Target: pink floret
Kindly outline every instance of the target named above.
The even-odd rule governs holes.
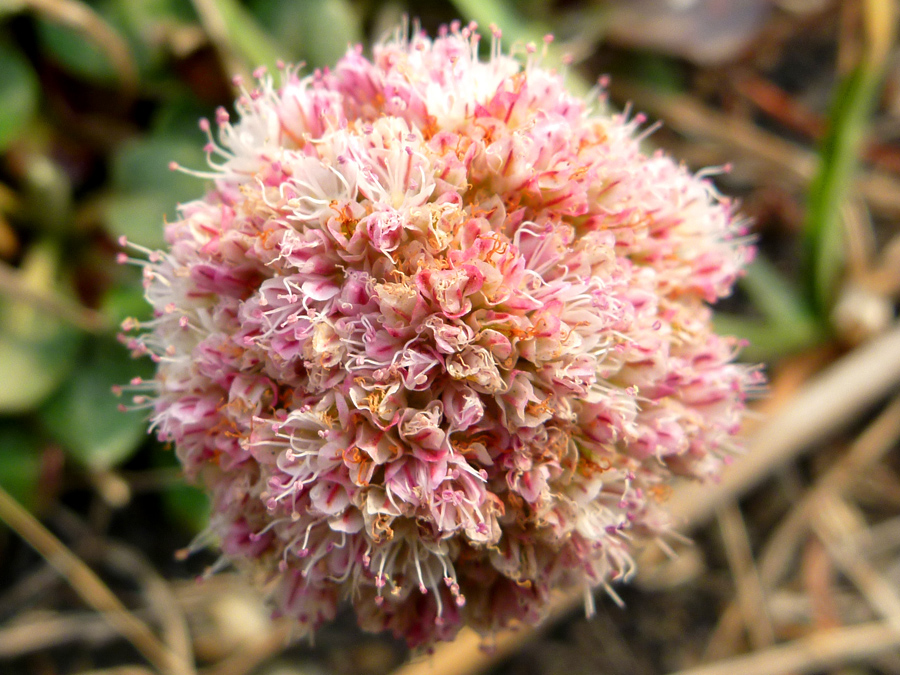
[[[479,61],[476,37],[467,29],[390,40],[378,46],[372,62],[353,49],[331,70],[304,77],[286,67],[277,84],[266,74],[237,101],[238,122],[221,110],[208,143],[213,181],[205,198],[180,206],[180,219],[166,226],[167,252],[154,252],[143,269],[148,298],[157,314],[130,343],[159,362],[154,388],[154,428],[212,496],[214,530],[226,558],[270,587],[277,611],[312,629],[333,617],[342,599],[353,603],[364,629],[391,630],[414,646],[452,638],[463,624],[487,634],[515,622],[538,622],[554,589],[588,590],[631,574],[633,542],[665,534],[669,526],[661,500],[674,476],[714,478],[733,451],[747,393],[760,377],[753,369],[733,363],[737,341],[713,334],[708,304],[728,294],[752,254],[731,206],[710,184],[663,155],[642,153],[635,120],[597,110],[567,92],[560,77],[530,56],[526,65],[499,52]]]

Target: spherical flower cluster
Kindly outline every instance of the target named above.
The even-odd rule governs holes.
[[[495,49],[487,60],[478,59],[478,34],[455,25],[436,38],[399,36],[376,47],[372,62],[353,49],[332,69],[304,76],[287,67],[274,79],[265,73],[237,102],[238,122],[220,109],[215,136],[208,123],[211,187],[204,198],[180,206],[180,219],[166,226],[167,247],[143,261],[146,292],[156,316],[127,341],[159,362],[157,377],[149,384],[155,429],[212,496],[211,530],[220,540],[225,559],[251,572],[269,591],[277,610],[311,629],[332,618],[341,600],[351,601],[364,629],[389,629],[415,646],[450,638],[466,623],[485,633],[518,621],[537,622],[553,589],[591,589],[632,572],[631,540],[664,534],[669,526],[661,504],[673,476],[714,477],[731,451],[754,371],[734,363],[735,341],[712,333],[708,303],[728,294],[751,253],[730,206],[709,183],[661,154],[642,154],[635,119],[603,113],[566,91],[562,76],[542,67],[529,46],[522,62]]]

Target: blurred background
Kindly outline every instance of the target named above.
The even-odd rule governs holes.
[[[900,405],[900,348],[894,316],[900,292],[900,51],[896,48],[897,7],[888,0],[0,0],[0,487],[0,673],[12,675],[194,673],[221,675],[385,674],[564,673],[655,674],[900,673]],[[113,387],[152,373],[150,361],[133,361],[115,337],[126,316],[147,317],[138,269],[116,264],[119,236],[155,249],[176,204],[202,195],[204,181],[168,170],[170,161],[201,170],[206,163],[198,120],[234,99],[231,77],[283,59],[316,68],[333,63],[352,44],[372,45],[406,17],[416,17],[429,33],[456,18],[501,26],[506,47],[557,36],[545,63],[564,67],[571,88],[585,92],[608,73],[610,106],[640,110],[661,123],[645,143],[668,150],[694,169],[728,165],[715,179],[722,193],[739,199],[759,244],[759,256],[717,318],[721,330],[750,340],[741,358],[765,364],[771,383],[746,431],[753,459],[738,479],[697,491],[675,489],[673,504],[693,542],[669,542],[672,558],[649,550],[636,583],[619,589],[626,607],[598,596],[598,615],[589,620],[565,598],[543,630],[498,637],[487,652],[472,638],[405,666],[409,656],[399,642],[360,633],[347,613],[310,640],[291,641],[291,626],[271,618],[262,600],[227,569],[201,583],[196,580],[217,558],[213,552],[181,553],[205,526],[206,504],[202,493],[182,482],[172,452],[146,435],[146,412],[120,413]]]

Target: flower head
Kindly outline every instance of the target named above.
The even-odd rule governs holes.
[[[353,49],[333,69],[305,76],[286,68],[276,82],[266,73],[237,100],[238,121],[221,110],[209,139],[211,188],[203,198],[180,206],[180,218],[166,227],[167,251],[151,253],[144,267],[146,293],[156,315],[130,343],[160,363],[153,388],[154,427],[212,496],[212,523],[226,558],[269,584],[277,610],[312,628],[333,617],[342,598],[352,602],[365,629],[391,629],[414,646],[451,638],[465,622],[486,633],[518,620],[538,621],[552,589],[589,589],[632,572],[631,540],[665,533],[669,525],[659,502],[672,476],[714,477],[731,451],[754,371],[732,362],[736,342],[711,332],[709,303],[727,294],[751,254],[728,203],[709,184],[662,154],[642,154],[635,119],[600,112],[566,91],[561,77],[529,56],[526,66],[495,48],[489,60],[478,59],[478,33],[455,25],[435,39],[398,37],[376,47],[372,62]]]

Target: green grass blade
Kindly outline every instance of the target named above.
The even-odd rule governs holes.
[[[893,42],[896,11],[891,0],[867,0],[865,7],[867,46],[865,56],[840,86],[833,105],[828,133],[822,146],[818,173],[810,189],[805,235],[806,265],[810,298],[819,315],[826,320],[834,302],[845,263],[845,249],[840,211],[851,189],[869,118],[878,96],[890,46]]]

